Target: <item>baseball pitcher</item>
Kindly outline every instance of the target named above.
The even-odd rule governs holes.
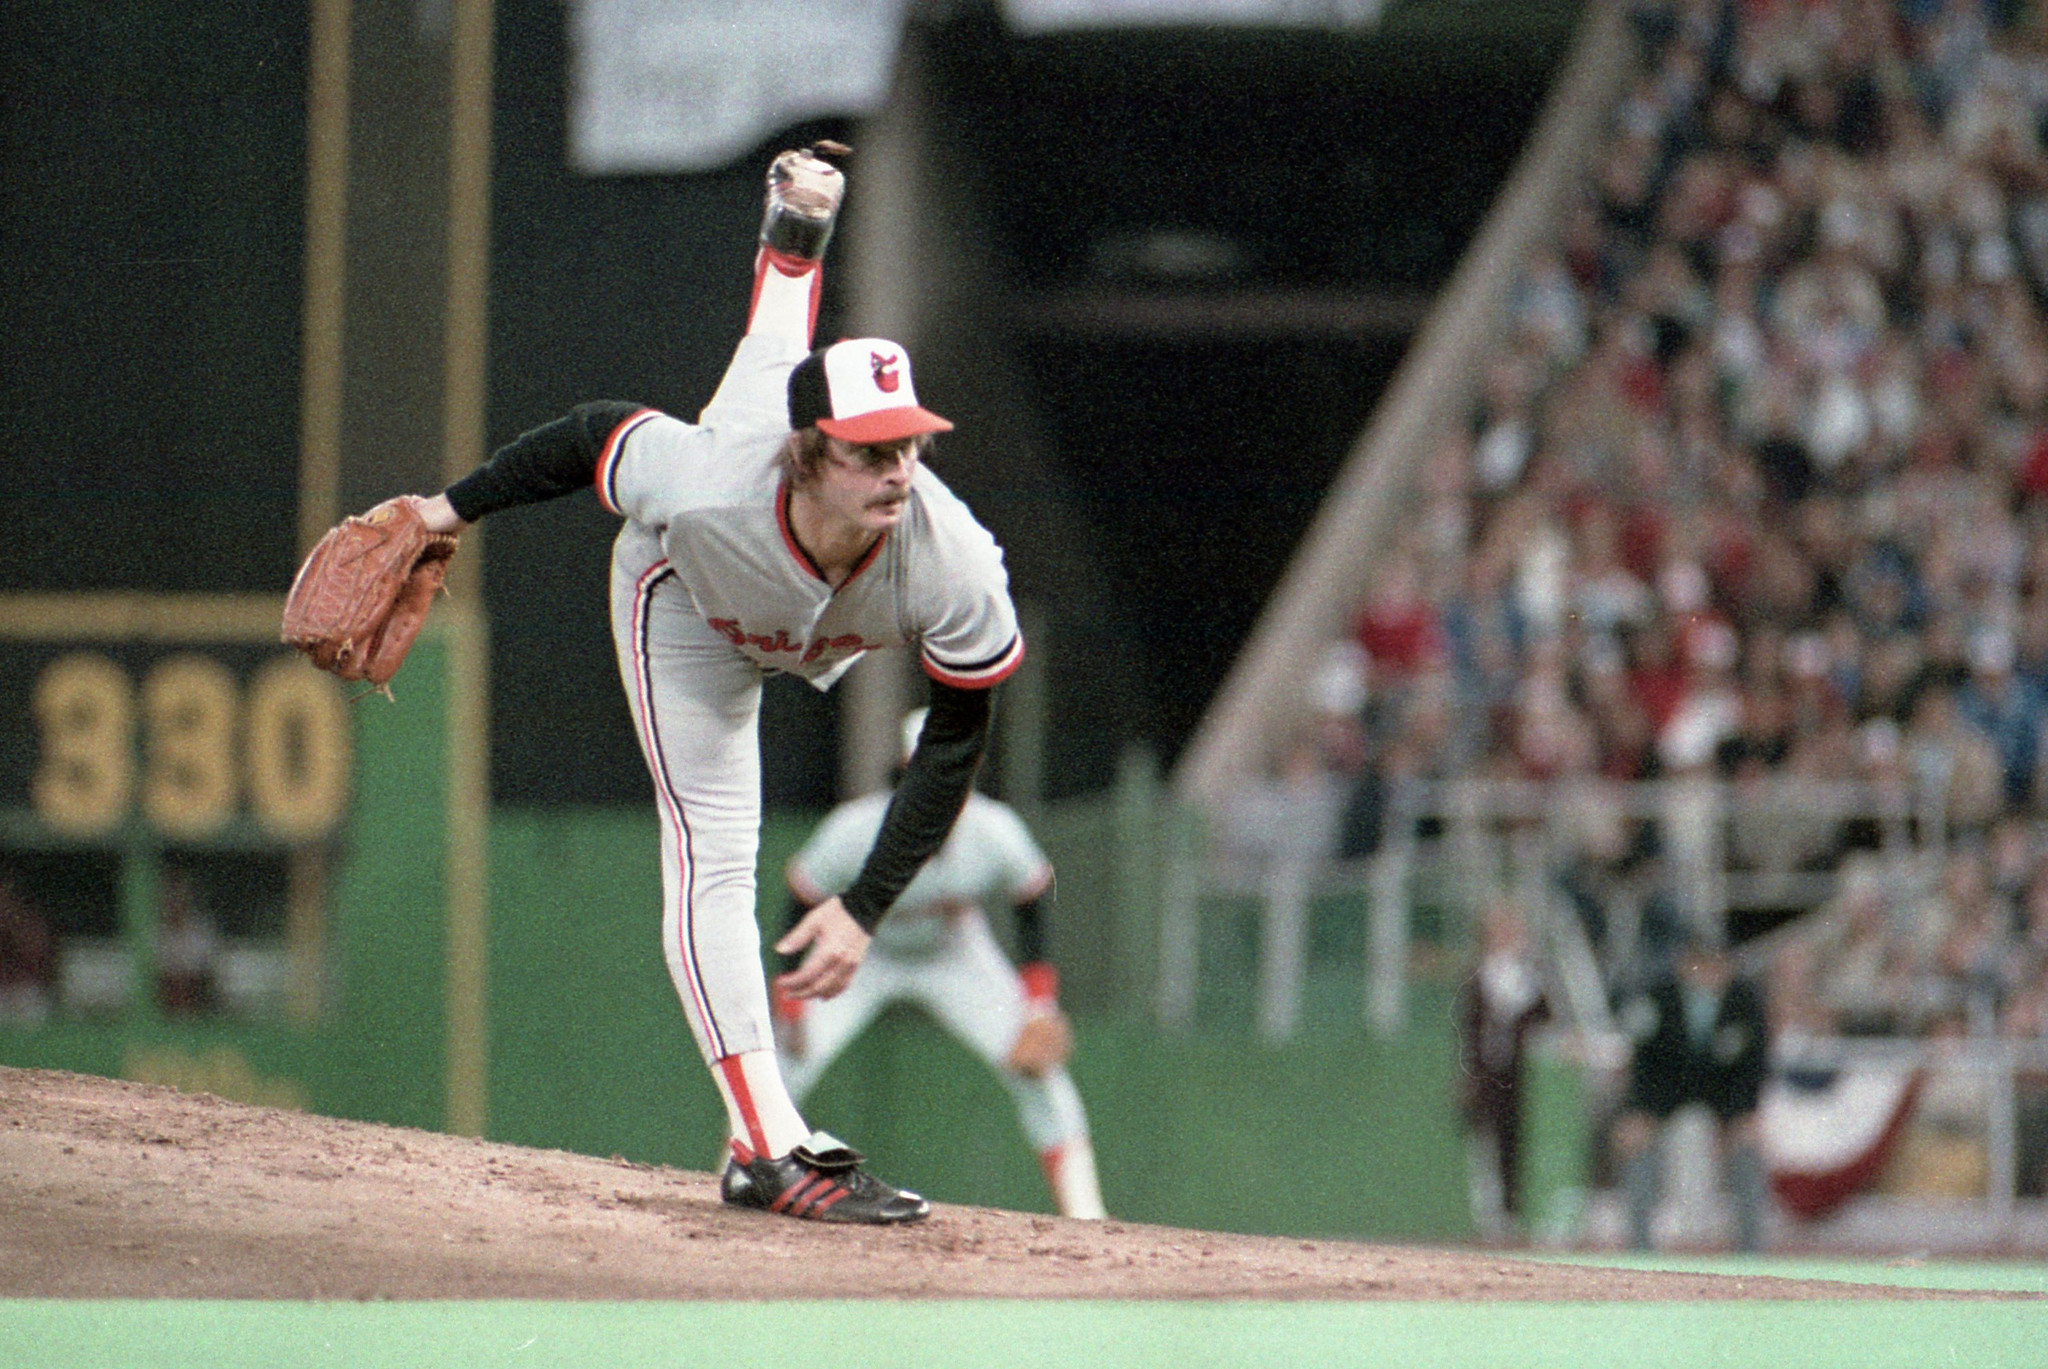
[[[858,338],[811,350],[825,248],[845,190],[841,172],[823,157],[847,150],[825,143],[772,161],[746,332],[717,391],[693,424],[633,403],[591,402],[518,438],[436,497],[393,500],[426,538],[446,538],[489,513],[594,487],[604,506],[624,518],[612,559],[612,623],[621,676],[659,807],[663,865],[662,948],[688,1023],[727,1106],[731,1148],[720,1188],[725,1202],[818,1221],[892,1224],[925,1218],[930,1204],[867,1173],[857,1151],[804,1123],[779,1073],[754,909],[760,797],[757,722],[764,674],[783,670],[825,690],[868,650],[914,648],[932,684],[931,719],[867,859],[844,892],[814,907],[776,946],[802,959],[776,983],[791,1000],[828,999],[845,989],[889,907],[941,843],[966,797],[988,738],[991,688],[1014,671],[1024,653],[998,544],[922,461],[932,437],[953,425],[919,404],[907,352],[890,339]],[[344,664],[363,659],[361,647],[328,654]],[[305,571],[293,599],[317,592]]]

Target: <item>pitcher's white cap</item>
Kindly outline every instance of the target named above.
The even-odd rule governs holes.
[[[907,351],[895,342],[878,338],[846,339],[813,352],[792,371],[788,385],[789,420],[793,430],[814,425],[829,436],[855,444],[887,443],[922,434],[950,431],[954,424],[918,405]]]

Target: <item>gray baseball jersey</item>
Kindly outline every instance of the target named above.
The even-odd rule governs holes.
[[[743,340],[717,397],[695,426],[648,409],[631,417],[614,433],[601,458],[596,485],[604,504],[647,529],[658,529],[664,555],[704,621],[757,665],[798,675],[822,690],[829,687],[866,651],[919,643],[926,672],[948,683],[970,688],[996,683],[1013,669],[1023,651],[999,547],[961,501],[922,464],[913,473],[911,499],[901,522],[837,588],[827,584],[789,529],[789,497],[776,454],[788,430],[785,388],[788,372],[804,354],[771,334]]]

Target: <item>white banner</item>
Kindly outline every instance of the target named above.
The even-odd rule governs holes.
[[[754,148],[779,128],[823,116],[857,117],[877,111],[886,99],[908,0],[570,0],[569,162],[585,174],[671,173],[717,169]],[[1006,23],[1018,33],[1165,25],[1360,28],[1376,23],[1387,0],[1003,0]]]
[[[1002,7],[1009,28],[1024,34],[1088,28],[1186,26],[1255,26],[1341,29],[1370,27],[1378,22],[1388,0],[1003,0]]]
[[[823,116],[858,116],[878,110],[886,98],[907,0],[570,0],[569,162],[573,169],[590,174],[704,171],[721,167],[750,150],[780,127]]]

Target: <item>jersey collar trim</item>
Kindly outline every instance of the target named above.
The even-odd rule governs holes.
[[[786,479],[778,484],[774,500],[776,522],[784,545],[791,556],[812,577],[822,581],[826,578],[821,569],[797,540],[790,522],[789,511],[792,490]]]
[[[796,538],[790,518],[790,507],[793,491],[786,478],[778,483],[774,501],[775,517],[782,541],[792,558],[812,577],[829,585],[829,581],[821,568]],[[843,589],[859,576],[877,559],[889,535],[885,532],[877,537],[835,590]]]

